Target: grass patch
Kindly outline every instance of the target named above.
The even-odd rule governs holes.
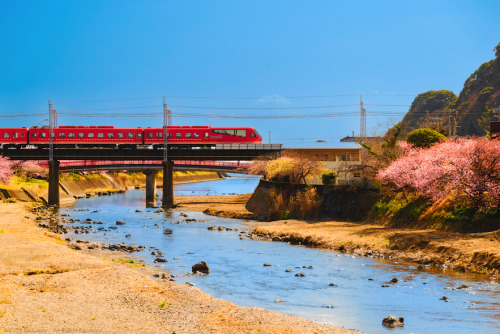
[[[159,303],[158,304],[160,308],[168,307],[167,301],[163,301]]]
[[[21,176],[13,176],[11,180],[12,185],[14,186],[31,187],[35,186],[43,188],[48,188],[48,181],[46,180],[41,179],[29,178]]]
[[[2,229],[0,229],[0,234],[7,233]]]

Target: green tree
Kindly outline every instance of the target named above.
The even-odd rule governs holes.
[[[422,129],[417,129],[413,131],[407,136],[406,141],[416,147],[421,148],[428,148],[433,145],[442,141],[446,141],[446,136],[435,130],[427,128],[420,128]]]

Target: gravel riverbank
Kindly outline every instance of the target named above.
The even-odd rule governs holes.
[[[134,261],[127,261],[127,253],[98,249],[88,249],[76,250],[68,247],[59,235],[38,227],[34,216],[20,203],[0,203],[0,332],[69,333],[83,332],[96,333],[357,333],[355,331],[319,324],[312,321],[259,308],[242,307],[216,299],[187,284],[177,284],[164,279],[153,278],[163,273],[160,268],[146,266]]]

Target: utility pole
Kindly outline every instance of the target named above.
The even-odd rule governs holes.
[[[271,129],[269,132],[269,144],[271,144]]]
[[[366,110],[363,106],[362,96],[360,93],[360,136],[361,138],[365,138],[366,136]]]
[[[452,121],[452,117],[451,115],[452,111],[450,108],[449,113],[449,125],[448,130],[449,128],[448,132],[448,136],[451,136],[452,134],[452,127],[451,123]]]
[[[454,122],[453,133],[453,137],[455,137],[456,136],[457,128],[461,126],[458,126],[457,117],[458,119],[458,112],[456,109],[455,113]]]

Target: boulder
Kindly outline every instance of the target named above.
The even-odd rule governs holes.
[[[193,274],[197,274],[195,273],[200,272],[204,274],[209,274],[209,268],[206,262],[202,261],[192,266],[192,270]]]
[[[167,259],[160,258],[156,258],[154,261],[154,263],[164,263],[168,262]]]
[[[402,317],[397,317],[390,315],[389,316],[383,319],[382,321],[382,325],[386,327],[392,328],[397,327],[403,327],[404,325],[404,318]]]
[[[116,225],[124,225],[127,224],[123,221],[116,221]]]

